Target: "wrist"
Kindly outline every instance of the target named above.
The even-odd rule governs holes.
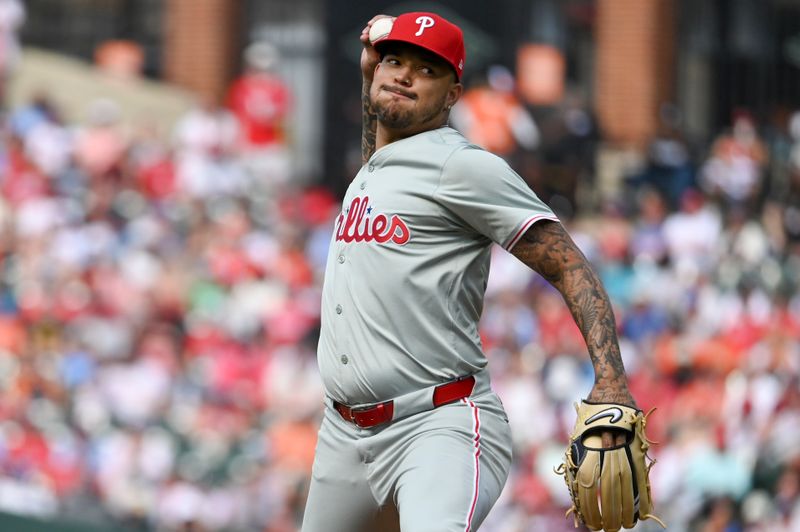
[[[635,408],[636,404],[628,387],[626,381],[612,384],[604,384],[596,383],[587,397],[587,400],[592,402],[613,403],[617,403],[631,406]]]

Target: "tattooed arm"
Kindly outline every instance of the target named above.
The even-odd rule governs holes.
[[[360,38],[363,48],[360,63],[362,74],[362,91],[361,95],[362,107],[362,133],[361,142],[362,164],[366,164],[376,149],[377,116],[371,105],[370,92],[375,68],[380,60],[380,56],[369,41],[369,31],[373,23],[380,18],[388,17],[388,15],[377,15],[370,20],[362,31]]]
[[[615,320],[609,298],[598,277],[583,254],[560,223],[549,221],[535,223],[511,251],[515,256],[541,275],[561,293],[586,342],[595,373],[594,386],[587,400],[598,402],[613,402],[635,406],[635,402],[629,391],[616,334]]]

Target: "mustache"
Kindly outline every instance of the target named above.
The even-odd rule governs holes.
[[[380,88],[387,91],[396,93],[403,96],[413,99],[417,98],[416,94],[405,90],[400,87],[387,85],[383,84]]]

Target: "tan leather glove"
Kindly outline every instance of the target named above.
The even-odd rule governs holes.
[[[665,524],[651,513],[653,509],[649,479],[650,469],[655,462],[646,454],[651,443],[645,436],[646,415],[640,410],[614,403],[592,403],[583,400],[580,405],[575,404],[578,415],[565,456],[565,461],[555,471],[564,476],[572,501],[572,507],[567,514],[573,513],[576,528],[580,519],[590,530],[616,532],[622,527],[631,528],[640,520],[653,519],[666,528]],[[623,430],[627,435],[625,444],[611,448],[603,448],[600,433],[608,429]]]

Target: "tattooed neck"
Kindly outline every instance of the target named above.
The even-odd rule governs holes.
[[[364,80],[362,87],[362,136],[361,140],[362,160],[362,164],[366,163],[375,151],[376,147],[377,116],[372,107],[370,99],[370,95],[371,81]]]

